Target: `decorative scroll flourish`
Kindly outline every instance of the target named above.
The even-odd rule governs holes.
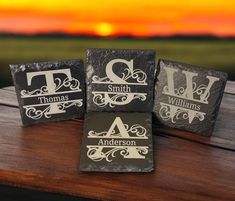
[[[133,81],[133,80],[140,84],[146,84],[147,77],[146,73],[139,69],[136,69],[132,71],[131,69],[127,67],[123,71],[121,79],[128,83],[132,83]],[[97,83],[97,82],[100,83],[113,82],[115,84],[108,76],[101,78],[95,75],[92,78],[92,82]]]
[[[130,129],[127,128],[128,133],[130,133],[134,134],[138,137],[146,137],[147,130],[142,126],[138,124],[135,124],[131,126]],[[127,125],[126,123],[125,125]]]
[[[32,106],[28,106],[26,107],[26,111],[25,113],[27,116],[28,117],[35,120],[42,118],[44,116],[45,118],[49,118],[52,116],[48,114],[50,110],[50,106],[46,107],[44,110],[36,109],[36,108]]]
[[[193,82],[193,93],[198,95],[200,96],[200,100],[203,100],[201,101],[206,102],[210,95],[210,94],[209,90],[206,95],[205,92],[207,88],[207,86],[203,84],[202,84],[197,87],[196,88],[196,84],[197,83]]]
[[[148,148],[146,147],[136,147],[136,148],[139,154],[140,153],[142,155],[144,155],[148,153]]]
[[[133,71],[132,72],[130,68],[125,68],[123,73],[122,74],[122,79],[126,81],[127,81],[131,78],[137,81],[137,83],[140,83],[145,84],[146,82],[147,77],[146,73],[145,73],[141,70],[140,69],[136,69]]]
[[[91,137],[97,137],[100,136],[98,137],[106,136],[108,131],[97,132],[92,130],[88,132],[88,136]],[[115,130],[112,130],[111,135],[112,136],[119,136],[119,135],[115,133]]]
[[[141,101],[145,101],[146,99],[146,94],[142,93],[138,93],[140,94],[135,94],[133,98],[134,99],[140,99]]]
[[[43,86],[39,89],[36,89],[32,91],[23,90],[22,89],[20,93],[22,97],[28,96],[39,95],[47,94],[48,92],[48,87],[47,86]]]
[[[197,118],[201,121],[203,121],[205,117],[205,113],[196,113],[195,116]]]
[[[49,105],[44,109],[38,109],[36,105],[34,106],[25,106],[26,111],[25,112],[26,116],[32,119],[36,120],[42,118],[42,117],[47,118],[51,118],[51,112],[50,114],[51,105]],[[82,99],[78,99],[78,100],[64,102],[60,103],[57,105],[58,109],[62,111],[63,110],[72,106],[81,107],[83,104]]]
[[[172,123],[176,123],[177,120],[182,119],[189,119],[189,123],[191,123],[194,118],[198,118],[200,120],[198,121],[203,121],[205,117],[205,113],[191,110],[184,108],[176,106],[169,105],[167,104],[161,103],[161,106],[159,112],[160,117],[165,121],[170,120],[171,120]]]
[[[104,151],[104,147],[92,146],[88,146],[88,150],[87,155],[91,160],[96,161],[100,161],[104,159],[108,162],[112,162],[115,157],[119,154],[119,155],[127,158],[128,156],[132,154],[131,151],[132,150],[128,147],[119,147],[109,148],[109,150],[108,151]],[[142,156],[148,153],[148,148],[146,147],[139,147],[135,148],[138,154],[139,154]]]
[[[72,106],[81,107],[83,104],[83,100],[81,99],[76,100],[67,102],[63,102],[59,104],[58,103],[58,108],[61,110],[63,110]]]
[[[125,128],[130,136],[131,139],[131,136],[137,137],[144,138],[146,137],[147,131],[144,127],[138,124],[135,124],[130,127],[129,126],[128,124],[124,124]],[[103,137],[107,135],[108,131],[97,132],[92,130],[88,132],[88,136],[91,137],[95,137],[100,136],[98,137]],[[115,132],[115,129],[114,131],[113,129],[110,137],[121,137],[121,133],[119,132]]]
[[[118,152],[119,152],[121,156],[125,156],[128,155],[128,151],[127,147],[117,147],[113,148],[106,152],[103,151],[103,149],[101,149],[98,147],[89,147],[88,149],[87,156],[94,161],[100,161],[104,159],[108,162],[110,162],[116,157],[115,153]]]
[[[76,79],[75,78],[69,79],[67,76],[62,82],[60,78],[55,78],[56,88],[55,86],[55,91],[58,91],[61,87],[65,87],[68,88],[73,91],[78,91],[82,90],[80,88],[80,82]]]
[[[107,77],[100,78],[99,76],[95,75],[92,77],[92,82],[102,82],[100,83],[104,82],[102,83],[109,82],[113,82],[106,76]]]
[[[205,94],[207,87],[205,84],[202,84],[198,86],[197,85],[194,81],[193,84],[193,88],[192,92],[193,94],[197,94],[200,98],[199,102],[200,101],[203,102],[207,102],[208,97],[209,99],[210,93],[208,90],[207,94]],[[174,89],[174,94],[172,94],[170,93],[167,85],[163,87],[163,94],[175,95],[183,98],[188,98],[185,95],[186,89],[185,87],[181,87]]]
[[[100,107],[104,107],[108,105],[109,107],[113,108],[117,105],[119,105],[118,103],[125,102],[130,94],[115,94],[113,95],[107,94],[100,92],[93,92],[93,101],[96,105]],[[146,99],[146,94],[144,93],[138,93],[134,94],[133,95],[133,99],[140,99],[141,101],[145,101]],[[107,98],[106,96],[108,96],[108,100]]]
[[[111,97],[107,94],[106,96],[109,96],[110,101],[106,101],[105,93],[104,93],[96,92],[98,93],[94,93],[93,100],[93,101],[97,106],[102,107],[106,107],[104,106],[109,105],[109,107],[114,108],[116,105],[111,102],[121,102],[126,100],[128,95],[129,94],[116,94],[111,96]]]
[[[81,91],[80,86],[80,82],[76,79],[75,78],[69,79],[68,77],[63,80],[63,81],[59,78],[55,78],[55,83],[56,85],[54,91],[55,89],[55,93],[56,92],[63,87],[69,88],[70,91]],[[39,89],[36,89],[32,91],[23,90],[22,89],[20,93],[21,93],[22,98],[33,96],[37,96],[41,95],[48,94],[48,86],[43,86]]]

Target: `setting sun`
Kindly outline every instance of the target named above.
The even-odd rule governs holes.
[[[98,36],[104,36],[102,37],[109,36],[112,34],[113,30],[113,28],[111,24],[107,23],[98,23],[95,29],[95,33],[96,32]]]

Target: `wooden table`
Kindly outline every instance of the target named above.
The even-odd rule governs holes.
[[[0,184],[4,184],[32,189],[38,189],[50,192],[57,192],[87,198],[106,200],[178,200],[182,201],[187,200],[199,200],[203,201],[216,200],[230,201],[235,200],[235,82],[228,82],[226,88],[216,125],[212,138],[201,137],[191,133],[164,128],[154,128],[154,143],[155,171],[151,173],[82,173],[78,171],[79,154],[82,136],[83,120],[74,120],[59,122],[48,123],[27,127],[22,127],[21,124],[18,104],[16,100],[14,88],[10,87],[0,89]]]

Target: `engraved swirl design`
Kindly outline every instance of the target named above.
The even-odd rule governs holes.
[[[142,137],[146,137],[147,131],[144,127],[138,124],[135,124],[130,127],[126,124],[124,124],[125,128],[130,136]],[[88,132],[88,136],[93,137],[98,137],[96,136],[102,137],[106,136],[108,131],[97,132],[92,130]],[[112,130],[111,137],[121,137],[121,133],[116,133],[115,130]]]
[[[102,148],[94,146],[93,146],[88,147],[87,157],[96,162],[99,161],[103,160],[103,159],[107,161],[108,162],[112,162],[116,157],[119,153],[119,156],[126,157],[130,154],[129,149],[128,147],[118,147],[112,148],[105,152],[104,149],[105,148]],[[137,147],[136,150],[140,155],[146,155],[148,152],[148,148],[144,147]]]
[[[26,106],[26,111],[25,113],[27,116],[28,117],[35,120],[42,118],[44,116],[45,118],[49,118],[52,116],[47,113],[50,111],[50,106],[46,107],[44,110],[36,109],[35,107],[29,106],[27,108]]]
[[[63,87],[69,88],[69,90],[76,91],[81,91],[80,87],[80,83],[77,79],[73,78],[70,80],[67,78],[66,77],[63,81],[59,78],[55,78],[55,85],[56,83],[55,92],[56,92]],[[37,89],[30,91],[25,90],[21,90],[20,95],[21,93],[22,98],[27,97],[33,96],[36,95],[41,95],[48,94],[48,88],[47,86],[43,86],[39,89]]]
[[[36,89],[32,91],[23,90],[22,89],[20,93],[22,97],[36,95],[41,95],[49,93],[48,92],[48,87],[47,86],[43,86],[39,89]]]
[[[194,81],[193,84],[193,91],[192,89],[193,93],[194,94],[199,95],[200,99],[200,101],[205,102],[207,102],[208,97],[209,98],[210,94],[209,90],[206,95],[205,92],[207,88],[208,87],[204,84],[202,84],[198,86],[197,85]],[[183,94],[185,94],[186,88],[182,87],[181,87],[174,89],[174,95],[181,96],[183,98],[188,98]],[[169,94],[169,90],[167,85],[163,87],[163,94],[166,93],[164,94]]]
[[[127,67],[123,69],[123,71],[121,75],[122,75],[121,79],[127,82],[129,82],[131,78],[132,79],[136,81],[136,83],[146,84],[147,77],[146,73],[139,69],[136,69],[132,71]],[[103,83],[108,82],[114,82],[111,79],[106,76],[107,77],[100,78],[99,76],[95,75],[92,78],[92,82],[99,82]]]
[[[164,121],[171,120],[172,123],[176,123],[176,121],[182,118],[183,120],[189,119],[189,111],[190,110],[179,107],[166,105],[162,103],[160,108],[159,113],[160,116]],[[199,121],[203,121],[205,117],[205,113],[195,111],[190,115],[194,115],[193,118],[193,119],[198,117]],[[170,111],[172,110],[171,107],[177,108],[175,109],[177,110],[173,110],[174,112]]]
[[[113,96],[108,95],[111,101],[105,101],[105,93],[101,93],[97,92],[95,93],[93,93],[93,101],[96,105],[100,107],[104,107],[108,105],[108,106],[112,108],[117,107],[115,106],[117,105],[112,103],[115,102],[123,102],[128,98],[128,94],[119,94],[111,95]],[[146,94],[134,94],[133,100],[136,99],[140,99],[141,101],[145,101],[146,99]],[[113,102],[111,102],[112,100]]]

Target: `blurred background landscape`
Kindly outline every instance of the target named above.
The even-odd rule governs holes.
[[[144,0],[146,1],[130,0],[121,0],[117,1],[99,0],[85,1],[77,0],[43,0],[39,1],[25,0],[10,0],[6,1],[0,0],[0,87],[12,85],[12,81],[9,69],[9,64],[16,63],[24,63],[53,60],[72,59],[80,58],[85,59],[87,48],[117,48],[154,49],[157,53],[157,58],[162,58],[179,61],[227,72],[230,80],[235,80],[235,1],[226,0],[222,1],[201,0],[175,1],[177,0],[160,1]]]

